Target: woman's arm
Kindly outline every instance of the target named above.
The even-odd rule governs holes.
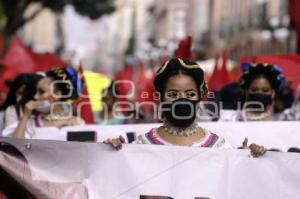
[[[38,104],[36,101],[28,101],[30,102],[26,103],[23,116],[22,115],[21,119],[18,124],[17,127],[14,132],[13,132],[11,137],[15,138],[19,138],[24,139],[25,137],[25,132],[27,127],[27,123],[30,118],[31,114],[32,114],[32,110],[36,108]]]
[[[30,116],[25,116],[25,115],[21,118],[20,122],[19,122],[17,127],[14,132],[13,132],[11,137],[14,138],[19,138],[24,139],[25,137],[25,132],[28,120],[29,120]]]

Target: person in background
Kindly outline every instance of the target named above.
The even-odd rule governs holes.
[[[5,112],[6,126],[2,133],[5,136],[16,138],[32,138],[35,134],[35,127],[58,127],[80,125],[84,123],[82,119],[73,115],[72,107],[66,100],[75,100],[79,98],[79,94],[83,89],[82,83],[76,71],[71,67],[66,68],[59,68],[49,71],[37,84],[37,91],[34,96],[29,96],[31,97],[21,110],[20,114],[15,110],[8,110]]]
[[[115,106],[118,101],[118,93],[116,87],[114,86],[114,82],[112,82],[110,86],[102,92],[102,100],[103,110],[95,112],[94,113],[94,122],[97,124],[105,124],[110,125],[123,124],[124,120],[124,117],[122,113],[121,112],[117,112],[115,108],[118,108]]]
[[[162,115],[163,124],[160,127],[151,129],[148,133],[138,136],[136,143],[141,144],[171,145],[182,146],[200,147],[219,148],[232,148],[232,146],[223,138],[199,125],[196,119],[198,112],[198,104],[208,92],[208,88],[204,79],[204,73],[200,66],[197,63],[177,58],[173,58],[165,63],[160,67],[154,80],[154,87],[160,95],[160,104]],[[249,147],[253,156],[259,156],[264,154],[267,150],[263,147],[252,143]],[[124,140],[121,136],[120,138],[106,140],[105,143],[110,144],[117,149],[120,149]],[[247,138],[242,145],[247,149]]]
[[[21,109],[23,109],[25,104],[26,103],[33,97],[36,91],[36,86],[38,81],[42,79],[43,77],[42,75],[26,73],[27,74],[22,74],[16,77],[14,81],[12,82],[6,99],[2,106],[0,108],[0,120],[1,118],[0,127],[0,133],[6,125],[5,125],[7,122],[5,118],[5,112],[8,108],[8,111],[15,111],[17,114],[19,118],[20,116]]]
[[[238,82],[235,82],[228,84],[223,87],[220,92],[220,100],[221,104],[219,117],[219,121],[233,121],[237,119],[237,110],[241,109],[242,106],[245,99],[244,98],[244,93],[240,86]]]
[[[280,68],[274,65],[268,64],[259,64],[243,64],[243,73],[240,79],[240,84],[243,89],[245,93],[245,102],[242,111],[239,112],[238,121],[270,121],[274,120],[273,116],[274,112],[274,102],[276,93],[280,91],[284,88],[285,82],[285,78]]]
[[[283,89],[276,93],[274,103],[274,112],[273,116],[274,120],[279,120],[284,110],[289,108],[293,105],[294,99],[293,91],[291,87],[288,85],[286,85]]]
[[[296,96],[292,105],[290,108],[286,109],[278,116],[278,120],[289,121],[300,121],[300,84],[298,87]]]

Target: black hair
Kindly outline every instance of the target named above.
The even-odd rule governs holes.
[[[249,89],[251,85],[254,80],[261,79],[261,78],[266,80],[270,83],[271,87],[271,88],[275,90],[276,88],[275,83],[271,77],[263,73],[258,73],[256,74],[252,75],[254,76],[250,76],[248,83],[246,83],[245,87],[247,91]]]
[[[233,83],[228,84],[223,87],[220,92],[220,97],[223,104],[223,109],[225,109],[236,110],[238,107],[238,102],[243,103],[245,99],[244,92],[243,90],[237,82],[233,82]]]
[[[240,85],[244,90],[248,90],[252,82],[257,79],[262,78],[267,79],[270,84],[272,88],[273,89],[277,92],[278,91],[283,87],[285,80],[285,79],[281,71],[273,65],[271,64],[263,64],[260,63],[256,64],[250,64],[246,65],[248,66],[247,70],[245,70],[240,79]]]
[[[71,67],[67,67],[65,68],[54,68],[46,73],[46,76],[52,80],[53,81],[59,81],[59,83],[56,83],[54,89],[56,91],[60,91],[62,95],[60,98],[61,101],[65,101],[71,99],[78,99],[79,97],[79,92],[82,92],[83,89],[83,85],[82,81],[78,79],[78,73]]]
[[[289,87],[285,86],[284,88],[276,93],[275,98],[276,98],[283,102],[284,104],[284,109],[290,108],[292,105],[294,101],[294,97],[293,90]]]
[[[63,96],[66,96],[70,94],[72,87],[71,89],[70,82],[68,81],[64,81],[66,82],[55,83],[54,86],[54,90],[55,92],[60,91]],[[52,80],[50,81],[55,81],[59,80],[60,81],[61,79],[57,77],[57,75],[52,71],[50,71],[46,73],[46,76]],[[70,98],[68,97],[61,97],[60,100],[65,101],[63,100],[67,100]]]
[[[33,97],[36,91],[36,85],[39,80],[43,78],[42,77],[41,75],[26,73],[25,73],[17,76],[13,82],[11,83],[9,91],[5,101],[1,107],[0,110],[4,110],[8,108],[8,107],[12,105],[16,105],[17,101],[16,100],[16,91],[24,85],[25,87],[24,92],[25,90],[24,95],[22,98],[27,98],[33,94]],[[22,100],[25,101],[25,99]]]
[[[30,101],[33,100],[37,90],[37,85],[39,81],[43,78],[43,76],[38,74],[28,74],[29,81],[26,83],[25,88],[26,91],[24,95],[19,102],[15,104],[16,111],[17,115],[19,118],[20,119],[21,114],[21,110],[24,110],[25,104]]]
[[[24,186],[17,181],[7,172],[0,166],[0,193],[4,193],[7,198],[12,199],[31,198],[35,199],[34,195],[29,192]],[[13,157],[17,158],[26,163],[28,163],[24,155],[16,147],[9,143],[5,142],[0,142],[0,153],[4,153]]]
[[[158,73],[154,80],[154,86],[156,90],[160,95],[162,100],[164,100],[164,95],[166,84],[168,79],[174,76],[179,74],[183,74],[189,76],[193,78],[197,86],[197,90],[199,94],[200,98],[201,97],[207,93],[207,86],[205,81],[204,80],[204,73],[203,71],[197,63],[186,60],[182,60],[177,58],[173,58],[165,63],[165,64],[161,66],[157,73]]]

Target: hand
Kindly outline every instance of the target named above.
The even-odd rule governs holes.
[[[80,124],[81,122],[79,118],[75,117],[70,117],[70,118],[59,120],[58,121],[58,125],[57,125],[58,127],[69,126],[75,126]]]
[[[25,104],[24,112],[24,116],[30,116],[33,110],[38,107],[39,103],[39,102],[32,100],[28,102]]]
[[[102,143],[109,144],[114,148],[117,150],[123,149],[122,148],[122,144],[125,143],[125,139],[121,136],[118,137],[120,138],[108,139]]]
[[[267,150],[264,146],[259,145],[255,144],[254,143],[249,146],[248,145],[248,140],[246,137],[245,140],[244,139],[242,146],[243,144],[243,149],[250,149],[251,153],[252,156],[255,157],[259,157],[265,154]]]

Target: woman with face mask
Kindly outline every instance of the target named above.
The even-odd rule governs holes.
[[[225,139],[199,126],[196,120],[197,114],[199,114],[198,104],[202,99],[202,98],[207,92],[206,82],[204,80],[204,73],[197,63],[186,61],[179,59],[172,59],[167,62],[158,70],[157,75],[154,80],[154,86],[160,97],[160,107],[163,124],[161,127],[152,129],[147,133],[138,137],[138,143],[151,144],[174,145],[210,147],[232,148],[225,140]]]
[[[160,67],[154,80],[154,86],[160,96],[160,105],[163,124],[161,127],[152,129],[146,134],[138,136],[137,143],[142,144],[174,145],[185,146],[219,148],[233,148],[226,141],[225,139],[199,126],[196,119],[198,114],[198,105],[208,90],[206,83],[204,80],[204,72],[197,63],[175,58],[168,61]],[[109,139],[104,142],[110,144],[117,149],[120,149],[124,141],[121,137],[117,139]],[[252,144],[250,148],[254,156],[258,156],[265,153],[264,147]],[[244,145],[246,148],[246,141]]]
[[[18,76],[12,84],[6,100],[2,107],[1,107],[3,111],[3,123],[0,123],[4,126],[1,130],[15,122],[15,121],[20,119],[26,103],[32,99],[35,94],[36,90],[37,83],[43,78],[43,76],[38,74],[31,74],[27,73],[29,74],[22,74]]]
[[[79,80],[77,72],[71,67],[59,68],[47,72],[46,76],[37,83],[35,95],[25,104],[21,114],[19,117],[15,114],[10,114],[10,118],[9,125],[2,131],[3,136],[7,136],[17,138],[32,138],[35,134],[35,127],[57,127],[79,125],[84,123],[82,119],[73,116],[73,110],[71,104],[66,101],[69,100],[76,100],[79,96],[79,94],[82,90],[82,82]]]
[[[241,87],[244,89],[246,99],[244,104],[243,109],[240,113],[237,119],[240,121],[269,121],[273,120],[273,106],[276,92],[280,91],[284,87],[285,79],[280,68],[276,66],[269,64],[243,64],[242,66],[244,71],[241,77],[240,82]]]

